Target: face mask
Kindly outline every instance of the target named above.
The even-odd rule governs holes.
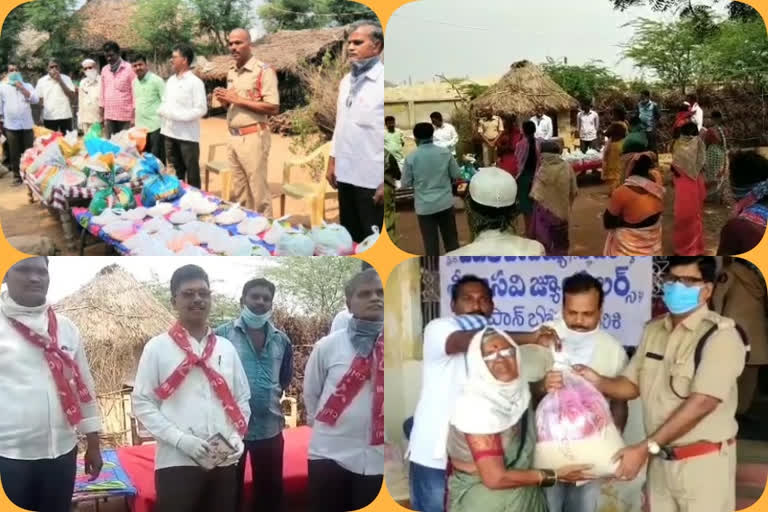
[[[383,328],[383,321],[372,321],[364,320],[353,317],[351,318],[347,327],[347,331],[350,337],[352,343],[358,354],[366,357],[370,356],[375,342]]]
[[[582,341],[589,337],[593,335],[598,331],[600,327],[599,325],[594,329],[590,331],[579,331],[570,329],[566,324],[566,332],[564,338],[566,342],[571,341],[577,342]]]
[[[699,299],[701,291],[701,287],[690,287],[686,286],[681,283],[665,283],[663,286],[663,300],[669,311],[675,315],[684,314],[694,310],[699,306]]]
[[[20,72],[14,72],[10,74],[9,74],[8,78],[9,84],[13,85],[17,82],[22,82],[22,76]]]
[[[97,71],[93,69],[89,69],[85,71],[85,74],[86,78],[93,80],[96,79],[96,78],[98,75]]]
[[[357,76],[370,70],[375,64],[379,62],[380,58],[379,56],[375,56],[370,58],[362,60],[356,61],[350,61],[353,76]]]
[[[244,306],[241,313],[241,317],[248,328],[257,329],[262,328],[268,320],[270,320],[272,316],[272,311],[271,309],[266,312],[261,314],[257,314],[253,312],[246,306]]]

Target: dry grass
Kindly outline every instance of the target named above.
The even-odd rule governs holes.
[[[306,62],[296,68],[295,72],[306,88],[309,101],[307,108],[306,115],[329,140],[332,135],[335,127],[338,94],[338,86],[347,71],[346,63],[338,57],[333,57],[331,53],[325,53],[321,65],[316,65]]]
[[[527,61],[520,61],[513,64],[509,72],[472,102],[472,111],[486,108],[490,108],[496,112],[527,117],[533,115],[538,108],[542,107],[546,110],[557,111],[570,110],[578,107],[577,101],[569,95],[536,65]]]
[[[122,49],[135,48],[141,45],[143,41],[132,25],[133,16],[138,10],[138,0],[89,0],[77,11],[83,27],[72,35],[73,43],[80,48],[84,49],[101,51],[103,44],[108,41],[116,41]]]

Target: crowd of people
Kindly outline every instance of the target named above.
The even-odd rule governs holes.
[[[651,510],[690,510],[730,512],[735,506],[737,416],[748,411],[755,389],[755,365],[764,364],[767,348],[764,282],[758,270],[743,260],[718,261],[715,257],[671,257],[663,278],[663,301],[668,312],[646,323],[639,345],[630,359],[624,346],[634,341],[617,339],[600,327],[605,295],[600,281],[584,271],[563,280],[562,316],[530,333],[505,332],[489,323],[494,310],[493,291],[485,279],[464,275],[451,289],[451,314],[428,322],[423,335],[423,365],[420,397],[413,416],[402,425],[409,442],[410,507],[426,512],[489,510],[493,511],[596,512],[605,478],[597,478],[584,463],[555,468],[536,468],[533,454],[537,441],[537,405],[545,395],[564,389],[567,374],[578,375],[599,391],[609,404],[611,418],[619,432],[624,431],[629,415],[628,401],[639,399],[645,438],[614,453],[615,480],[628,482],[647,472],[647,496]],[[744,308],[724,305],[737,296],[744,300]],[[567,368],[552,365],[557,360],[569,361]]]
[[[712,111],[707,120],[696,96],[691,94],[678,110],[667,149],[673,158],[667,177],[659,166],[661,111],[648,90],[642,92],[635,109],[629,115],[623,106],[612,108],[609,126],[601,128],[600,117],[588,100],[583,103],[577,117],[576,132],[582,153],[602,159],[602,177],[608,188],[608,201],[602,218],[606,236],[603,255],[661,255],[665,194],[674,193],[673,249],[675,255],[704,255],[704,202],[727,205],[733,212],[722,230],[718,254],[737,254],[751,250],[762,237],[768,217],[764,171],[768,161],[754,151],[729,151],[722,112]],[[525,244],[531,252],[510,252],[505,254],[534,255],[566,255],[570,251],[569,229],[574,201],[578,192],[573,168],[563,153],[563,139],[553,136],[553,120],[541,110],[520,125],[517,116],[484,109],[477,116],[477,134],[482,142],[482,163],[472,179],[483,180],[490,167],[502,170],[510,177],[508,185],[499,174],[496,192],[498,197],[515,187],[511,204],[484,205],[506,210],[491,212],[476,208],[478,202],[470,185],[466,205],[471,243],[461,249],[463,254],[481,254],[474,245],[482,233],[475,219],[491,215],[505,218],[494,223],[512,250],[521,250]],[[414,125],[415,151],[404,158],[406,136],[396,128],[394,117],[388,117],[384,148],[393,159],[388,168],[402,172],[402,187],[412,187],[426,255],[439,255],[438,226],[442,234],[445,253],[450,255],[458,248],[452,200],[459,171],[454,152],[459,141],[456,129],[437,111],[431,115],[431,122]],[[393,203],[388,204],[393,213],[387,218],[395,218]],[[522,237],[534,243],[521,244]]]
[[[210,325],[211,297],[210,280],[201,266],[187,265],[177,268],[170,280],[170,294],[177,321],[169,330],[148,341],[139,360],[132,397],[134,415],[157,442],[155,469],[156,511],[242,511],[245,464],[249,457],[253,478],[252,510],[280,510],[284,501],[283,481],[284,417],[279,401],[293,379],[293,343],[271,320],[276,286],[264,278],[249,279],[242,288],[240,315],[218,327]],[[100,448],[101,416],[83,342],[75,325],[51,306],[46,297],[50,282],[47,257],[23,259],[8,270],[0,300],[0,352],[0,387],[6,399],[0,409],[0,475],[6,495],[20,508],[42,512],[70,511],[75,481],[79,439],[85,437],[84,469],[95,480],[103,466]],[[316,342],[305,368],[303,395],[308,422],[313,428],[308,455],[309,477],[309,511],[341,512],[363,508],[375,499],[382,485],[384,429],[383,408],[383,287],[376,271],[368,267],[348,280],[344,290],[347,310],[337,316],[328,335]],[[227,444],[231,450],[220,459],[213,441]]]
[[[76,129],[86,135],[96,123],[102,127],[101,136],[106,138],[135,126],[147,133],[146,150],[173,167],[178,178],[194,187],[201,187],[200,164],[201,120],[209,112],[209,103],[204,82],[194,73],[195,50],[184,44],[174,46],[170,61],[172,73],[166,81],[149,69],[146,55],[136,54],[126,61],[117,42],[109,41],[101,48],[107,65],[100,69],[95,59],[87,58],[81,64],[82,79],[76,84],[62,69],[59,60],[50,60],[46,74],[33,86],[25,81],[16,63],[10,63],[0,88],[0,128],[7,139],[6,152],[15,185],[21,185],[20,156],[34,143],[32,105],[40,105],[42,125],[63,134]],[[382,134],[384,68],[380,56],[384,44],[381,26],[375,21],[360,21],[350,25],[345,49],[351,70],[339,84],[336,118],[326,178],[331,187],[338,190],[340,223],[345,226],[356,242],[361,242],[383,223]],[[268,165],[271,143],[271,130],[267,120],[281,111],[278,77],[274,68],[256,57],[249,30],[239,28],[229,33],[228,46],[234,60],[227,74],[227,87],[217,87],[212,91],[210,107],[226,107],[228,132],[227,161],[232,170],[232,199],[247,208],[272,217],[272,196],[268,182]],[[73,107],[77,104],[76,121]]]

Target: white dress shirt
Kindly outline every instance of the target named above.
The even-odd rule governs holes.
[[[102,428],[94,384],[78,329],[69,319],[57,314],[59,347],[76,362],[85,385],[94,399],[90,402],[80,404],[83,419],[78,423],[77,429],[71,425],[62,407],[57,388],[42,349],[24,338],[13,328],[4,314],[0,314],[0,388],[2,392],[0,403],[0,457],[20,460],[53,459],[69,453],[77,443],[76,430],[83,434],[97,432]]]
[[[373,383],[369,379],[337,420],[334,426],[314,420],[349,369],[353,359],[357,356],[346,329],[333,332],[316,343],[305,368],[303,395],[307,414],[307,422],[313,429],[309,450],[309,460],[333,460],[345,469],[354,473],[364,475],[382,475],[384,467],[384,446],[371,446],[372,431]]]
[[[73,116],[70,98],[66,94],[63,89],[61,84],[49,75],[45,75],[38,80],[36,87],[36,92],[43,105],[43,110],[42,114],[44,120],[56,120],[69,119]],[[75,92],[75,87],[70,78],[62,73],[61,78],[65,85],[70,91]]]
[[[584,141],[592,141],[596,139],[599,129],[599,116],[595,111],[591,110],[587,113],[582,112],[584,111],[579,112],[577,116],[577,122],[579,130],[580,139]]]
[[[539,139],[548,139],[552,138],[553,134],[553,127],[551,118],[544,114],[540,120],[537,116],[533,116],[530,120],[536,124],[536,130],[535,137]]]
[[[442,126],[434,129],[433,142],[436,146],[446,148],[455,156],[456,152],[455,149],[459,139],[458,134],[454,126],[446,122],[443,122]]]
[[[521,237],[510,233],[497,230],[487,230],[478,234],[473,242],[457,249],[449,252],[444,255],[449,256],[477,256],[491,254],[503,256],[518,255],[543,256],[547,254],[543,245],[538,241]]]
[[[180,77],[174,73],[167,81],[164,98],[157,112],[161,117],[161,133],[165,136],[180,140],[200,142],[200,120],[207,112],[207,98],[203,82],[191,71],[187,71]]]
[[[138,367],[133,392],[133,411],[137,418],[157,441],[155,469],[182,466],[197,466],[196,462],[176,447],[183,434],[190,434],[205,440],[219,433],[231,443],[240,437],[202,369],[194,366],[180,386],[168,399],[160,400],[154,391],[173,373],[186,357],[184,353],[166,332],[150,340],[144,348]],[[250,390],[247,378],[235,348],[227,339],[217,336],[217,343],[208,361],[209,365],[224,378],[246,421],[250,416]],[[202,343],[190,337],[191,348],[199,357],[205,347],[205,338]]]
[[[334,318],[331,325],[330,332],[331,333],[335,332],[342,329],[346,329],[353,315],[346,309],[337,314]]]
[[[383,141],[385,133],[384,116],[384,64],[378,61],[365,75],[364,83],[351,105],[347,105],[351,84],[350,74],[346,75],[340,83],[337,104],[336,122],[329,155],[335,158],[335,171],[337,181],[363,188],[376,189],[383,183],[384,153]]]
[[[35,90],[30,84],[26,83],[23,84],[25,88],[31,95],[27,98],[14,86],[4,83],[0,85],[0,112],[3,117],[3,121],[5,129],[10,130],[31,130],[34,126],[34,122],[30,105],[38,103],[39,99]]]
[[[82,126],[86,124],[100,123],[102,120],[100,111],[101,77],[99,75],[93,80],[86,78],[81,81],[79,85],[78,98],[78,125]]]

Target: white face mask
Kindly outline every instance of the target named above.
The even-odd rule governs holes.
[[[599,325],[594,329],[590,331],[577,331],[570,328],[566,324],[563,339],[563,351],[571,364],[582,364],[589,365],[591,362],[595,346],[594,340],[592,338],[598,331],[600,327]]]
[[[89,69],[85,71],[85,77],[92,80],[95,79],[98,75],[97,71],[93,69]]]
[[[570,328],[566,325],[566,330],[565,341],[576,341],[574,342],[582,341],[587,338],[592,336],[598,331],[600,327],[599,325],[594,329],[590,331],[580,331],[574,330]]]

